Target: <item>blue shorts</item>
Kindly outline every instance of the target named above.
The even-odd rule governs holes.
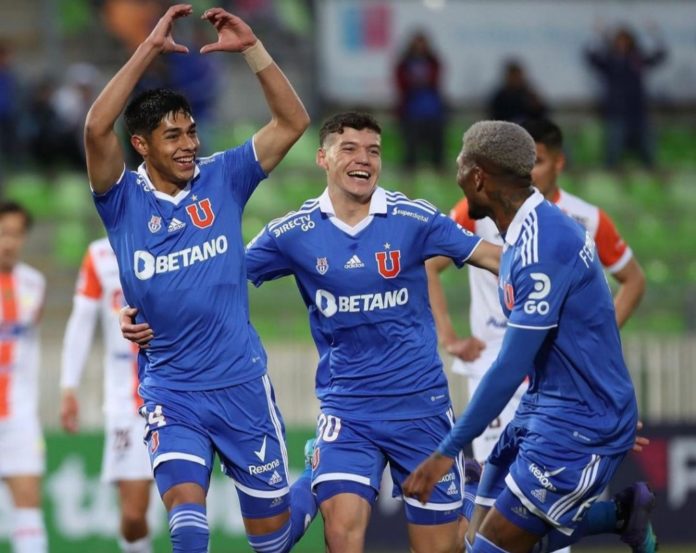
[[[353,482],[374,489],[373,498],[379,490],[383,471],[388,461],[394,485],[391,495],[404,499],[407,519],[415,524],[443,524],[457,519],[462,500],[462,467],[460,458],[451,471],[443,477],[434,490],[427,504],[423,505],[415,499],[403,497],[402,484],[412,471],[434,451],[453,426],[452,409],[442,414],[415,420],[373,421],[355,421],[321,413],[318,418],[317,439],[313,461],[313,487],[334,482]],[[337,494],[342,489],[337,487]]]
[[[209,475],[213,465],[213,456],[217,452],[224,473],[232,479],[238,491],[245,516],[255,516],[254,511],[258,510],[258,516],[266,516],[287,509],[288,480],[287,453],[284,438],[284,424],[276,404],[270,379],[265,375],[240,385],[208,391],[174,391],[158,387],[140,386],[144,407],[141,411],[147,422],[145,438],[154,474],[163,463],[174,460],[194,462],[205,467]]]
[[[496,500],[507,487],[525,508],[548,526],[555,528],[567,535],[571,535],[585,513],[606,487],[624,458],[625,453],[603,456],[598,455],[589,450],[585,452],[570,451],[540,435],[509,424],[485,464],[476,500],[477,505],[494,506],[505,516],[532,533],[539,533],[538,521],[524,522],[525,518],[518,513],[505,513],[511,502]]]

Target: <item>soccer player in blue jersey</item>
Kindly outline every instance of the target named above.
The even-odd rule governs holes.
[[[426,503],[434,486],[453,466],[461,449],[474,438],[497,416],[526,375],[531,381],[513,421],[508,426],[488,460],[479,489],[498,489],[481,521],[475,516],[467,536],[467,549],[477,553],[528,553],[537,544],[551,551],[575,542],[604,524],[609,532],[618,517],[614,502],[594,503],[634,443],[637,413],[634,390],[623,358],[611,295],[592,240],[584,229],[541,196],[532,186],[531,171],[536,157],[534,140],[524,129],[511,123],[487,121],[475,124],[465,133],[458,161],[457,182],[468,198],[470,218],[492,217],[504,239],[499,281],[499,298],[509,322],[501,349],[460,420],[429,458],[410,475],[405,484],[405,494]],[[642,508],[632,511],[622,538],[637,552],[653,553],[656,541],[647,517],[652,499],[646,487],[634,491],[649,495]]]
[[[171,36],[174,20],[191,14],[192,6],[181,4],[169,8],[151,33],[104,89],[87,116],[85,135],[88,172],[95,202],[117,256],[124,296],[151,325],[154,336],[147,348],[140,389],[147,421],[147,441],[156,483],[168,512],[171,541],[175,553],[207,552],[209,537],[205,503],[214,454],[219,456],[224,470],[236,486],[250,544],[255,551],[284,552],[304,533],[306,519],[317,511],[307,480],[289,489],[283,424],[266,371],[266,355],[249,320],[241,216],[245,204],[259,182],[275,167],[308,126],[308,115],[289,82],[244,21],[218,8],[207,10],[201,17],[217,30],[217,42],[202,47],[201,52],[241,52],[257,77],[271,113],[271,120],[243,145],[203,159],[197,159],[198,141],[195,122],[186,98],[167,90],[146,91],[126,104],[139,78],[157,56],[167,53],[187,53]],[[144,160],[137,172],[127,171],[114,125],[123,109],[131,143]]]
[[[255,284],[293,274],[308,310],[311,331],[320,355],[315,388],[321,403],[313,461],[313,485],[324,520],[326,545],[330,552],[351,553],[363,551],[365,533],[384,469],[388,462],[395,485],[394,495],[403,497],[412,551],[433,553],[458,551],[457,528],[462,498],[460,463],[441,477],[431,499],[424,505],[402,494],[401,488],[405,478],[451,430],[453,419],[447,383],[437,348],[435,329],[429,306],[425,260],[438,254],[450,257],[458,267],[467,262],[495,272],[498,268],[500,249],[473,236],[427,202],[384,190],[378,185],[381,167],[381,128],[371,116],[349,112],[330,117],[321,128],[316,162],[327,174],[327,188],[320,197],[308,200],[296,211],[269,223],[247,248],[248,278]]]

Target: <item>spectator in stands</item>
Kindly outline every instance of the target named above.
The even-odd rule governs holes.
[[[12,63],[12,50],[8,43],[0,41],[0,186],[2,182],[6,164],[10,163],[15,159],[16,149],[16,115],[18,108],[17,81]]]
[[[67,123],[61,117],[56,108],[53,100],[56,89],[55,83],[51,79],[45,78],[34,87],[30,97],[25,124],[26,139],[31,157],[42,171],[47,173],[49,177],[60,167],[68,167],[80,169],[85,165],[81,147],[76,143]]]
[[[70,143],[66,146],[72,151],[80,151],[80,164],[84,161],[83,135],[85,119],[88,111],[102,87],[101,76],[98,69],[94,65],[82,62],[70,65],[67,69],[63,81],[52,96],[51,102],[64,129],[65,138]]]
[[[441,83],[442,65],[427,36],[422,32],[416,32],[410,39],[405,50],[399,59],[395,68],[395,78],[398,94],[398,115],[405,147],[403,163],[405,169],[413,169],[417,164],[419,152],[423,152],[431,163],[438,169],[443,169],[445,127],[446,123],[446,106],[441,93]]]
[[[494,91],[490,99],[488,109],[490,119],[517,122],[527,119],[531,119],[543,117],[548,113],[548,109],[543,99],[529,82],[522,65],[518,60],[510,59],[504,65],[502,82]]]
[[[621,26],[612,34],[599,29],[600,44],[584,51],[586,60],[599,76],[604,86],[602,102],[602,112],[605,124],[606,142],[605,147],[606,163],[609,168],[616,168],[624,152],[628,150],[635,152],[646,167],[651,168],[654,164],[654,153],[652,131],[649,123],[647,98],[644,80],[645,73],[665,60],[667,52],[663,42],[658,34],[654,31],[655,47],[651,51],[645,50],[638,44],[636,36],[629,28]]]

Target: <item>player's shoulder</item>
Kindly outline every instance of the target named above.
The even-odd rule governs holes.
[[[198,158],[196,161],[199,168],[200,169],[204,167],[211,166],[222,162],[224,157],[225,152],[231,150],[222,151],[216,152],[210,155]]]
[[[45,287],[46,279],[42,272],[30,265],[24,262],[18,262],[14,269],[14,272],[16,276],[22,283],[40,287]]]
[[[385,195],[387,210],[387,215],[395,217],[402,218],[421,223],[430,223],[434,217],[440,215],[440,211],[432,204],[426,200],[422,199],[412,199],[401,192],[395,191],[385,191]]]
[[[522,267],[533,266],[537,264],[563,264],[568,263],[585,243],[585,230],[575,221],[562,212],[558,207],[547,201],[542,201],[533,209],[528,212],[521,224],[521,229],[517,244],[519,252],[519,260]]]
[[[276,238],[293,235],[297,232],[305,233],[316,228],[317,220],[320,213],[320,198],[312,198],[305,201],[299,208],[269,222],[266,228],[270,234]]]

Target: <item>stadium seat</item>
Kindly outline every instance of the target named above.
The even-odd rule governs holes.
[[[627,202],[626,193],[616,175],[610,172],[599,170],[586,172],[579,180],[578,194],[584,199],[603,208],[613,215],[618,211],[625,209]]]
[[[40,218],[51,214],[52,210],[52,187],[47,183],[43,177],[36,173],[27,172],[9,175],[4,185],[4,197],[18,202],[25,206],[35,217]]]

